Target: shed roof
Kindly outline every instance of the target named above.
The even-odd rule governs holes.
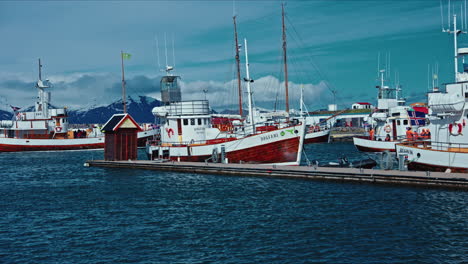
[[[139,130],[137,131],[142,131],[142,129],[136,122],[129,114],[114,114],[105,124],[102,129],[102,131],[106,132],[106,131],[110,132],[111,131],[116,131],[120,128],[133,128]]]

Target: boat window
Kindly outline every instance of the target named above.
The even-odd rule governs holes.
[[[468,92],[465,93],[465,98],[468,98]]]
[[[188,125],[188,119],[183,119],[183,125],[186,126]]]
[[[401,124],[400,120],[397,120],[397,125],[400,126]]]
[[[403,120],[403,125],[408,125],[408,120]]]
[[[191,126],[195,125],[195,119],[193,118],[191,119],[190,120],[190,125],[193,125]]]
[[[200,118],[198,118],[198,125],[202,125],[202,119]]]

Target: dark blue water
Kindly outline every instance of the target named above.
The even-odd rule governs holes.
[[[106,169],[82,167],[85,160],[102,158],[103,151],[85,151],[81,152],[21,153],[0,153],[0,160],[0,263],[314,263],[468,263],[468,193],[448,190],[295,180],[172,173],[168,172]],[[323,155],[332,157],[331,152],[346,153],[350,156],[357,157],[352,146],[348,144],[334,144],[328,147],[321,145],[307,147],[308,157]]]

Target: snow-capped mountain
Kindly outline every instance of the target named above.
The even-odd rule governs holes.
[[[114,114],[123,112],[122,100],[121,99],[106,106],[91,107],[88,109],[84,109],[74,110],[70,109],[68,110],[69,120],[70,123],[80,124],[101,123],[105,123]],[[150,123],[154,122],[154,117],[151,112],[152,108],[162,105],[159,100],[145,96],[140,96],[136,99],[129,96],[127,99],[127,111],[137,122],[144,123]]]
[[[11,112],[6,111],[2,110],[0,110],[0,120],[11,120],[13,115],[13,113]]]
[[[98,106],[89,106],[88,108],[78,109],[68,109],[69,122],[72,124],[102,124],[108,121],[113,114],[119,113],[123,113],[122,99],[121,99],[108,105]],[[154,107],[162,105],[159,100],[145,96],[140,96],[136,99],[129,96],[127,99],[127,111],[138,123],[150,123],[154,122],[154,117],[151,112]],[[11,120],[13,116],[13,111],[5,111],[0,109],[0,120]],[[22,108],[20,112],[34,111],[34,107],[32,106]],[[60,107],[52,105],[50,106],[54,108],[60,108]]]

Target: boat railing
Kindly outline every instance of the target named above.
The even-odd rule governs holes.
[[[172,103],[166,106],[166,109],[169,115],[175,116],[182,115],[207,115],[210,113],[209,108],[209,104],[207,100],[195,100],[191,101],[184,101],[180,102]]]
[[[416,147],[426,149],[430,149],[443,151],[458,152],[468,152],[468,143],[461,143],[445,142],[427,141],[423,141],[417,140],[419,141],[413,141],[403,142],[400,144],[407,146]]]

